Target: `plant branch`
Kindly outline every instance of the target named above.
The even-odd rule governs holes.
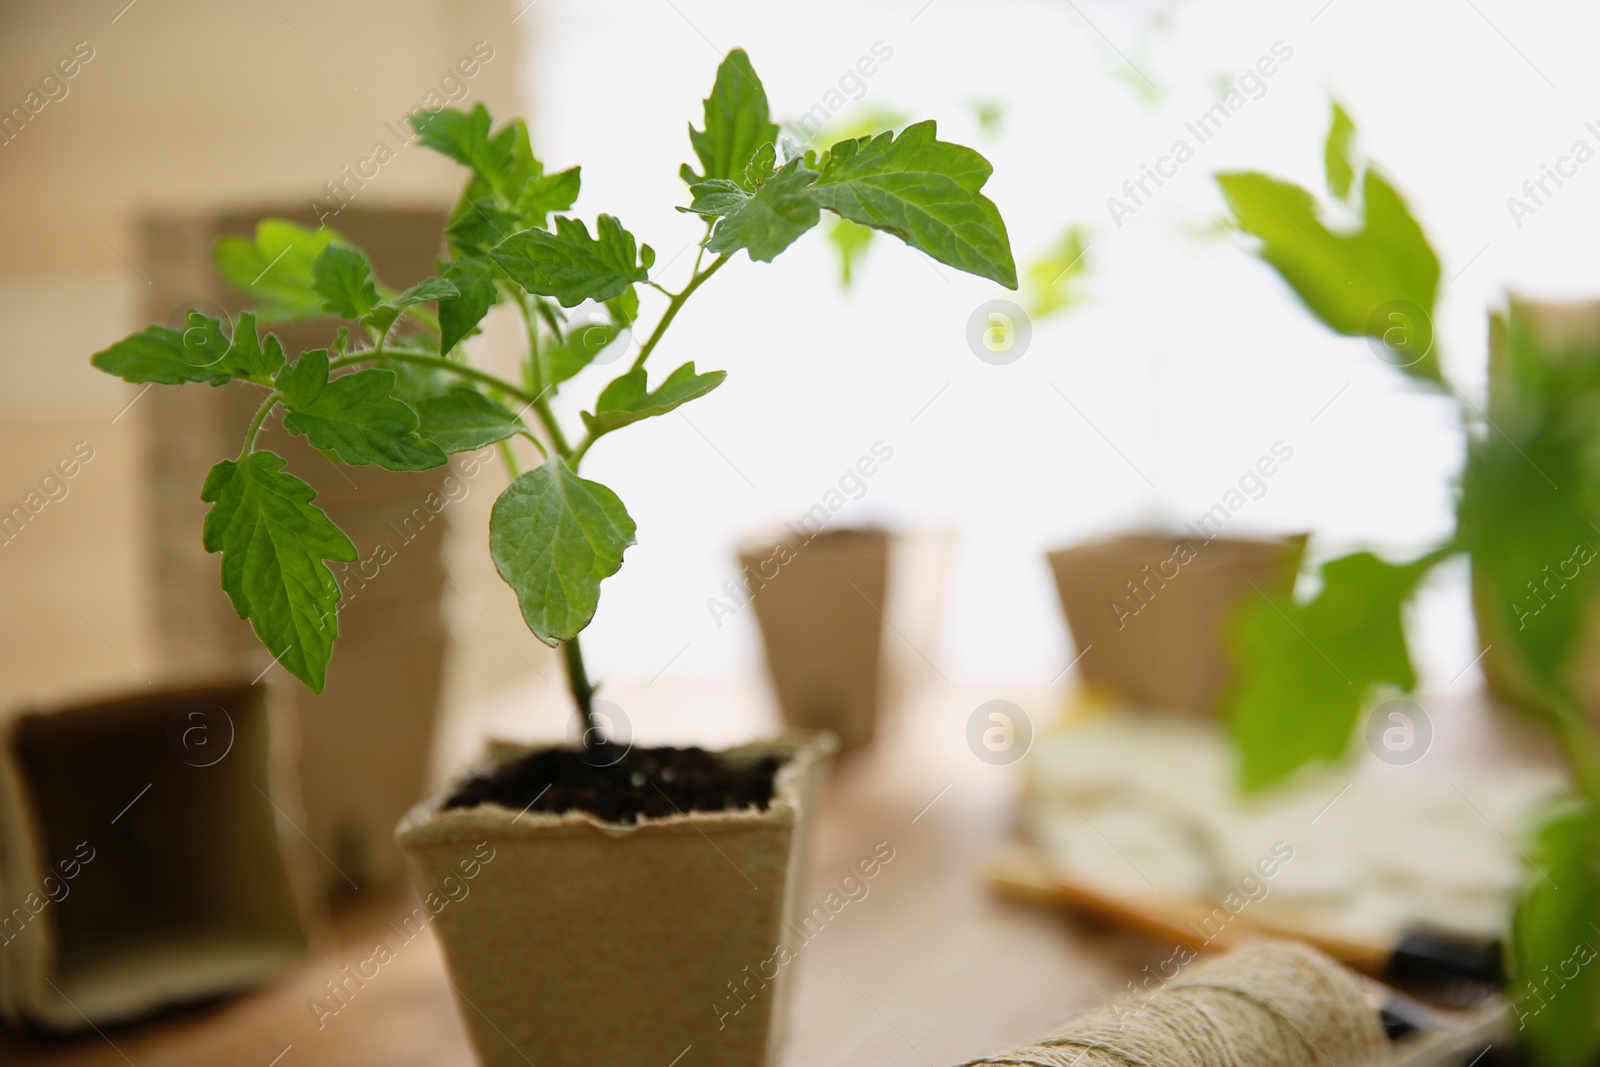
[[[683,305],[696,289],[720,269],[728,261],[729,256],[723,255],[718,257],[703,271],[696,273],[682,291],[672,298],[653,332],[644,344],[631,367],[630,372],[641,368],[664,334]]]
[[[702,272],[697,271],[683,290],[676,294],[669,294],[671,299],[656,327],[644,344],[630,369],[629,373],[639,370],[661,339],[679,310],[698,287],[718,270],[730,258],[724,255],[717,258]],[[570,468],[575,470],[591,446],[603,435],[590,432],[585,435],[574,449],[564,456]],[[697,256],[696,268],[700,261]]]
[[[329,364],[330,371],[365,362],[391,360],[429,367],[487,384],[525,403],[533,404],[536,398],[523,389],[497,376],[468,365],[440,357],[409,352],[384,349],[376,349],[343,357]]]
[[[583,747],[587,749],[606,743],[607,739],[603,728],[594,714],[593,699],[595,688],[588,677],[579,640],[576,636],[563,643],[563,647],[571,691],[577,703],[584,730],[582,737]]]
[[[517,303],[524,319],[529,349],[526,376],[532,389],[526,401],[534,411],[550,438],[551,443],[557,454],[564,458],[570,457],[572,450],[567,439],[548,402],[549,387],[543,384],[542,368],[539,364],[539,344],[536,314],[526,299],[519,299]]]
[[[240,455],[241,460],[252,451],[257,437],[267,417],[280,401],[279,393],[273,391],[258,409],[249,425]]]

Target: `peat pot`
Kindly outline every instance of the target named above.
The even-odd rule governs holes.
[[[687,811],[625,825],[582,812],[522,812],[491,803],[446,809],[447,793],[413,807],[396,831],[418,892],[434,919],[462,1016],[484,1067],[592,1067],[596,1065],[671,1064],[692,1046],[691,1062],[704,1067],[759,1067],[770,1062],[779,1041],[791,966],[771,963],[797,908],[807,852],[806,836],[835,739],[826,733],[744,745],[719,754],[736,767],[778,757],[772,800],[766,809]],[[485,761],[489,767],[505,766],[540,749],[496,743]]]
[[[321,877],[332,895],[402,884],[406,867],[392,840],[393,824],[423,793],[450,641],[441,603],[447,579],[444,547],[453,509],[445,505],[460,487],[452,465],[415,473],[335,466],[273,418],[262,431],[260,445],[286,458],[288,471],[313,485],[319,506],[351,537],[361,556],[356,563],[330,565],[344,595],[326,690],[320,695],[296,685],[293,700],[301,720],[300,782]],[[262,399],[259,387],[235,382],[219,389],[196,385],[154,388],[130,410],[144,426],[144,488],[152,503],[145,515],[156,650],[164,670],[237,671],[253,678],[271,659],[219,588],[219,557],[205,552],[199,535],[206,510],[198,491],[211,464],[237,453],[244,428]],[[245,309],[251,302],[228,288],[213,263],[213,246],[220,237],[251,234],[260,217],[277,215],[315,226],[306,207],[264,208],[231,212],[204,211],[147,217],[140,230],[153,286],[142,296],[144,318],[180,327],[189,305],[215,316]],[[367,250],[381,279],[402,289],[429,275],[440,246],[442,211],[351,208],[340,213],[338,231]],[[331,343],[337,323],[317,320],[266,325],[292,354]]]
[[[1244,601],[1291,591],[1306,539],[1302,536],[1270,540],[1141,533],[1120,535],[1047,554],[1076,649],[1077,667],[1088,688],[1145,707],[1209,716],[1214,714],[1232,676],[1225,645],[1227,623]]]
[[[880,529],[841,529],[808,536],[791,528],[792,537],[741,550],[742,580],[760,625],[767,667],[785,724],[794,729],[833,731],[847,750],[868,744],[876,733],[883,686],[880,654],[888,588],[890,535]]]
[[[322,938],[322,899],[304,840],[294,769],[293,719],[264,684],[218,684],[138,690],[115,698],[60,707],[22,708],[0,719],[0,1017],[11,1025],[72,1031],[127,1021],[158,1009],[253,988],[300,965]]]

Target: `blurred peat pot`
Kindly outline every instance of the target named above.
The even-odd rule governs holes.
[[[1077,667],[1089,688],[1149,708],[1166,709],[1207,717],[1214,715],[1232,676],[1225,645],[1227,621],[1244,599],[1287,594],[1292,589],[1306,540],[1304,536],[1267,540],[1197,536],[1193,534],[1130,533],[1048,553],[1060,598],[1079,656]]]

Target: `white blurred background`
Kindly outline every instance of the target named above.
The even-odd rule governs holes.
[[[834,250],[814,232],[773,264],[732,263],[690,302],[657,357],[658,373],[689,360],[731,375],[713,396],[599,444],[585,470],[621,494],[640,531],[585,643],[596,675],[618,684],[759,677],[761,654],[752,612],[715,623],[706,603],[737,575],[733,544],[809,509],[878,440],[894,455],[834,520],[950,535],[953,552],[938,627],[906,634],[941,675],[957,683],[1045,685],[1072,659],[1042,552],[1050,547],[1127,528],[1178,526],[1201,515],[1279,440],[1294,456],[1229,525],[1229,533],[1313,531],[1319,556],[1364,544],[1403,554],[1447,532],[1462,441],[1445,404],[1410,387],[1360,341],[1330,336],[1220,222],[1215,170],[1259,168],[1319,190],[1330,99],[1340,99],[1357,122],[1360,149],[1393,176],[1442,259],[1441,343],[1448,373],[1474,397],[1482,394],[1487,311],[1509,290],[1543,298],[1600,294],[1592,237],[1600,220],[1600,163],[1587,164],[1519,227],[1506,201],[1581,140],[1600,150],[1600,91],[1590,51],[1600,14],[1583,5],[1457,0],[1403,5],[1355,0],[1237,3],[1036,2],[721,3],[681,0],[402,3],[377,15],[340,4],[205,5],[118,1],[69,11],[10,8],[0,16],[0,104],[10,108],[76,39],[92,40],[97,56],[21,137],[0,149],[0,425],[7,506],[92,423],[99,457],[63,501],[0,553],[10,612],[0,619],[8,692],[137,681],[145,645],[137,588],[132,445],[112,419],[135,393],[88,370],[87,355],[137,326],[128,313],[144,281],[126,255],[138,207],[310,198],[479,38],[501,50],[472,90],[502,115],[521,109],[549,166],[583,165],[582,217],[608,210],[657,250],[669,287],[687,275],[699,223],[672,210],[688,198],[676,172],[722,53],[748,48],[778,117],[796,118],[841,90],[840,123],[877,111],[938,120],[942,137],[978,147],[996,168],[987,190],[1006,218],[1020,267],[1053,250],[1069,226],[1084,227],[1089,244],[1078,304],[1035,323],[1030,349],[1006,367],[979,361],[964,339],[973,310],[1004,292],[879,237],[843,291]],[[1293,54],[1152,199],[1118,227],[1106,203],[1177,139],[1274,45]],[[1443,686],[1476,656],[1461,572],[1429,594],[1420,657],[1426,679]],[[370,187],[369,203],[445,202],[453,170],[412,147]],[[549,661],[526,635],[479,629],[474,677],[507,678]],[[561,397],[560,413],[573,420],[606,377],[592,370]],[[490,616],[515,629],[511,596],[483,581]],[[893,51],[866,80],[845,76],[875,46]],[[457,534],[482,571],[482,528],[462,521]]]
[[[735,571],[724,548],[731,537],[803,513],[875,439],[892,443],[895,457],[840,516],[905,528],[954,528],[957,538],[943,624],[928,657],[952,680],[1047,683],[1071,657],[1042,552],[1049,547],[1134,526],[1172,527],[1199,517],[1280,439],[1295,456],[1231,522],[1229,533],[1314,531],[1319,555],[1366,543],[1400,554],[1448,532],[1462,442],[1447,405],[1409,386],[1361,341],[1330,336],[1268,270],[1216,226],[1223,210],[1211,173],[1246,167],[1285,176],[1319,192],[1330,99],[1342,100],[1358,125],[1361,149],[1393,176],[1431,237],[1442,264],[1441,343],[1449,373],[1473,395],[1482,393],[1487,311],[1506,291],[1579,296],[1600,292],[1600,268],[1587,237],[1600,219],[1600,164],[1580,173],[1518,228],[1505,201],[1581,138],[1600,149],[1600,134],[1584,129],[1599,78],[1581,49],[1595,16],[1567,4],[1535,10],[1505,3],[983,3],[943,0],[868,4],[540,3],[527,76],[540,150],[553,164],[584,163],[584,211],[613,210],[671,259],[698,228],[665,208],[682,198],[672,166],[685,151],[682,129],[721,50],[748,48],[779,116],[802,115],[879,41],[894,50],[846,109],[937,118],[942,137],[979,147],[996,167],[987,190],[1003,210],[1020,265],[1047,254],[1071,224],[1089,232],[1081,305],[1037,322],[1026,355],[1006,367],[981,363],[964,341],[969,314],[1002,291],[879,239],[847,292],[840,292],[830,246],[808,238],[773,265],[740,263],[705,288],[659,357],[727,368],[729,385],[684,414],[595,449],[592,473],[619,490],[639,521],[641,543],[613,583],[589,644],[605,675],[656,671],[690,642],[669,671],[686,675],[746,674],[759,668],[754,621],[742,614],[717,630],[704,604]],[[1420,659],[1429,678],[1447,682],[1476,656],[1460,572],[1428,601]],[[1185,128],[1276,44],[1293,54],[1203,146]],[[1182,137],[1198,150],[1134,215],[1115,222],[1106,202]],[[979,106],[999,108],[999,130],[980,128]]]

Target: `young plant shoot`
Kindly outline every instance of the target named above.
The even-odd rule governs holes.
[[[1416,685],[1402,613],[1430,569],[1460,553],[1470,557],[1479,613],[1499,652],[1528,681],[1528,701],[1568,755],[1573,794],[1548,816],[1531,849],[1540,874],[1530,874],[1513,926],[1514,993],[1530,991],[1518,1006],[1520,1036],[1540,1067],[1580,1067],[1600,1053],[1600,971],[1585,971],[1546,1005],[1537,984],[1566,964],[1574,945],[1593,941],[1600,901],[1600,735],[1570,683],[1600,568],[1586,567],[1600,516],[1600,407],[1600,351],[1548,352],[1513,308],[1504,321],[1506,366],[1494,370],[1493,420],[1444,376],[1433,325],[1441,268],[1425,234],[1394,187],[1376,170],[1352,162],[1354,125],[1336,104],[1324,154],[1328,192],[1360,220],[1357,228],[1339,233],[1327,227],[1309,191],[1256,172],[1217,175],[1238,229],[1258,240],[1257,252],[1322,322],[1342,335],[1368,338],[1376,352],[1423,389],[1452,397],[1466,432],[1467,449],[1452,536],[1409,562],[1391,563],[1363,551],[1322,564],[1320,590],[1308,599],[1265,597],[1239,614],[1232,634],[1240,678],[1227,709],[1245,788],[1271,786],[1306,764],[1336,760],[1347,750],[1360,715],[1379,686],[1408,691]],[[1562,566],[1558,596],[1537,585],[1554,566]]]
[[[1017,278],[1006,230],[996,206],[981,193],[992,167],[977,151],[939,140],[932,120],[797,155],[784,143],[749,57],[736,49],[722,63],[691,143],[696,162],[682,166],[693,212],[707,224],[688,282],[671,292],[652,274],[656,254],[612,215],[599,214],[590,225],[568,214],[580,193],[580,168],[546,172],[520,119],[494,129],[486,107],[415,114],[411,121],[423,144],[469,169],[464,191],[449,216],[438,275],[400,292],[382,284],[365,254],[331,230],[267,219],[250,238],[224,238],[215,252],[223,276],[258,305],[229,322],[190,309],[185,330],[153,325],[92,356],[92,365],[131,383],[255,386],[263,396],[237,456],[214,465],[199,492],[210,507],[201,534],[206,551],[221,554],[221,587],[276,661],[314,691],[322,691],[338,627],[339,587],[327,562],[357,560],[357,548],[315,503],[315,491],[256,441],[265,420],[281,411],[284,427],[336,462],[410,472],[441,466],[452,453],[499,445],[513,478],[492,509],[488,542],[497,571],[516,593],[526,625],[546,645],[561,648],[586,743],[603,743],[578,635],[594,618],[603,580],[617,572],[636,534],[635,521],[615,491],[578,473],[590,450],[613,433],[704,396],[721,385],[726,374],[687,362],[654,376],[650,360],[687,301],[742,251],[752,261],[768,263],[821,221],[823,214],[885,232],[939,261],[1014,289]],[[514,305],[527,335],[519,380],[507,380],[469,364],[461,347],[494,305]],[[562,426],[550,402],[625,332],[645,337],[630,365],[603,388],[579,426]],[[291,355],[262,324],[332,316],[349,324],[331,347]],[[519,437],[533,443],[544,462],[520,471],[508,443]],[[666,300],[645,334],[643,289]],[[599,322],[573,323],[566,311],[593,305]]]

